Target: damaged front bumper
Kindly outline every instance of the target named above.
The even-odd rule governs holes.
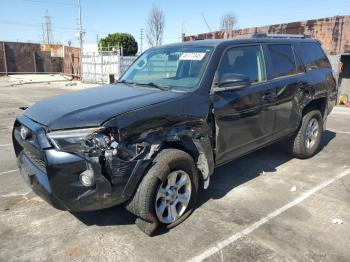
[[[74,154],[58,151],[51,146],[46,137],[42,126],[21,115],[16,122],[13,131],[13,141],[16,154],[18,166],[24,179],[33,190],[36,193],[56,208],[75,212],[102,209],[126,202],[131,197],[135,190],[139,180],[148,166],[151,160],[138,159],[140,160],[124,161],[114,157],[112,162],[102,162],[97,158],[87,160],[80,156]],[[83,185],[79,179],[80,174],[88,169],[92,169],[95,180],[95,184],[89,187]],[[21,134],[20,128],[23,124],[32,134],[30,139],[24,139]],[[108,171],[112,168],[113,172]]]

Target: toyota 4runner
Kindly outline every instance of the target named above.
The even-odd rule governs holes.
[[[328,115],[336,103],[337,89],[330,64],[318,40],[303,38],[261,36],[256,38],[236,40],[205,40],[173,44],[146,50],[130,67],[116,84],[88,89],[47,99],[37,103],[27,109],[16,119],[13,130],[13,142],[19,168],[23,177],[33,190],[56,208],[75,212],[101,209],[124,203],[127,209],[137,216],[136,223],[145,233],[151,235],[159,225],[171,228],[185,220],[194,209],[198,191],[202,187],[207,188],[216,167],[281,139],[286,139],[292,155],[299,158],[309,158],[317,152]]]

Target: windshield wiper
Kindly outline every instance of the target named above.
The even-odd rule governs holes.
[[[135,84],[137,83],[129,81],[123,80],[118,80],[117,83],[131,84]]]
[[[161,90],[166,91],[170,89],[170,86],[167,86],[159,85],[153,82],[150,82],[146,83],[134,83],[137,85],[146,86],[150,86]]]
[[[166,91],[170,89],[170,86],[167,86],[159,85],[153,82],[144,83],[140,83],[129,81],[124,80],[120,80],[116,82],[118,83],[122,83],[130,85],[131,85],[148,86],[156,88],[161,90]]]

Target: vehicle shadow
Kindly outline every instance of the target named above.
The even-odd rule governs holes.
[[[215,171],[215,173],[211,179],[209,188],[199,195],[197,202],[197,208],[211,199],[219,199],[223,197],[234,188],[247,182],[257,177],[266,173],[276,172],[279,166],[289,161],[293,158],[287,150],[287,141],[281,141],[261,149],[255,152],[242,157],[229,163],[219,167]],[[325,147],[335,138],[336,133],[326,130],[323,134],[321,142],[317,153],[321,151]]]
[[[104,226],[123,225],[134,224],[136,217],[125,209],[124,205],[119,205],[109,208],[95,211],[91,211],[75,213],[71,212],[72,216],[73,215],[83,223],[88,226]]]
[[[292,158],[286,149],[286,141],[282,141],[240,158],[220,167],[216,168],[214,176],[211,179],[209,188],[200,192],[197,202],[197,207],[199,207],[211,199],[219,199],[223,197],[234,188],[247,182],[257,177],[266,173],[276,172],[277,167],[291,160]],[[89,226],[93,225],[102,226],[120,225],[133,224],[135,220],[135,216],[128,212],[122,204],[114,207],[102,210],[79,213],[71,213],[82,222]],[[319,152],[330,143],[329,142],[335,138],[336,133],[327,130],[324,134],[319,148]],[[166,233],[166,229],[158,231],[158,234]]]

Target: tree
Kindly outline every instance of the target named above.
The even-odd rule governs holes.
[[[228,34],[232,32],[237,21],[235,15],[232,13],[227,13],[221,17],[221,29],[224,33]]]
[[[111,34],[108,34],[108,36],[104,38],[101,38],[99,42],[99,50],[102,51],[111,51],[115,50],[118,46],[123,48],[123,55],[128,56],[133,56],[137,54],[138,48],[137,42],[136,42],[134,37],[130,34],[126,33],[115,33]]]
[[[147,27],[146,36],[148,43],[151,47],[158,46],[162,45],[163,36],[165,24],[165,17],[164,13],[159,7],[153,6],[152,11],[151,9],[150,15],[147,21]]]

